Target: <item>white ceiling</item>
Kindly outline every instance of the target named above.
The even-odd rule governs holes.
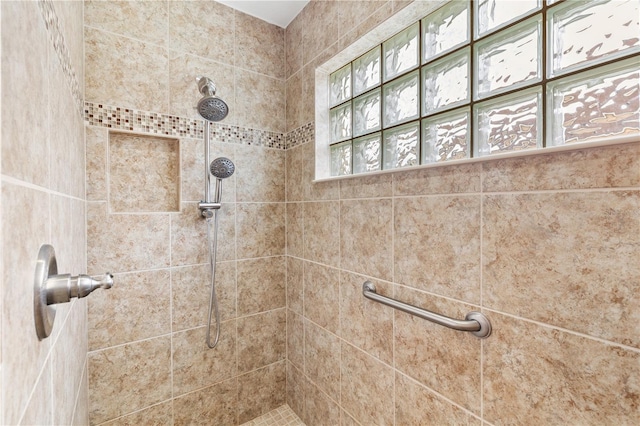
[[[216,0],[239,11],[240,11],[281,27],[286,28],[289,23],[293,20],[310,0]]]

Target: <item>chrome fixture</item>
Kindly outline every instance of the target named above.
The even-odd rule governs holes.
[[[367,298],[418,317],[455,330],[470,332],[475,336],[481,338],[485,338],[489,336],[492,330],[491,325],[488,319],[484,314],[474,311],[470,312],[466,315],[465,320],[458,320],[390,298],[377,294],[374,284],[369,281],[365,281],[363,285],[363,295]]]
[[[209,78],[200,76],[196,80],[200,93],[204,96],[198,103],[197,108],[198,112],[205,120],[204,151],[205,177],[204,199],[198,205],[201,216],[205,218],[207,223],[207,238],[209,249],[211,281],[211,288],[206,337],[206,343],[209,348],[215,348],[219,340],[220,334],[220,316],[215,287],[216,259],[217,244],[218,214],[221,207],[221,196],[222,180],[231,176],[235,172],[235,167],[232,161],[224,157],[218,158],[209,163],[210,155],[210,128],[211,122],[223,120],[229,112],[227,104],[215,95],[216,89],[214,84]],[[210,337],[212,313],[215,312],[216,324],[216,334],[213,344]],[[215,198],[211,200],[211,174],[216,178]]]
[[[87,275],[72,276],[68,274],[58,274],[56,257],[54,248],[50,245],[44,244],[40,248],[37,258],[34,285],[34,315],[36,332],[39,340],[43,340],[50,335],[55,318],[56,310],[52,305],[69,302],[74,297],[81,298],[85,297],[98,288],[110,289],[113,285],[113,275],[107,272],[102,277],[94,278]]]

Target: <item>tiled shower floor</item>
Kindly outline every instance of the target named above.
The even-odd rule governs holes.
[[[306,426],[287,404],[282,406],[269,412],[240,426]]]

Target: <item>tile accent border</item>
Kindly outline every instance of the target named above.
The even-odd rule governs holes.
[[[58,57],[68,84],[71,90],[76,106],[78,112],[82,115],[83,105],[83,98],[77,76],[71,64],[70,55],[66,42],[61,29],[60,21],[55,11],[53,4],[53,0],[38,0],[38,5],[41,12],[44,23]]]
[[[310,122],[286,134],[286,149],[288,149],[310,142],[314,141],[315,134],[314,123]]]
[[[85,102],[84,107],[84,117],[85,123],[91,126],[104,127],[116,130],[131,131],[146,134],[166,135],[175,137],[200,139],[204,138],[204,120],[195,119],[139,110],[128,108]],[[287,134],[216,123],[211,123],[211,140],[224,143],[235,143],[244,145],[264,147],[285,150],[314,140],[314,123],[309,123]]]

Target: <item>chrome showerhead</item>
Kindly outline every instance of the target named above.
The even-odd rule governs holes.
[[[210,171],[212,175],[218,179],[222,179],[230,177],[234,173],[235,169],[235,165],[232,161],[225,157],[219,157],[212,161],[210,165]]]
[[[199,100],[197,107],[198,112],[205,120],[212,121],[222,121],[228,114],[229,110],[227,104],[221,99],[215,95],[216,91],[216,88],[213,82],[207,77],[197,77],[196,80],[198,84],[198,88],[200,92],[204,97]]]

